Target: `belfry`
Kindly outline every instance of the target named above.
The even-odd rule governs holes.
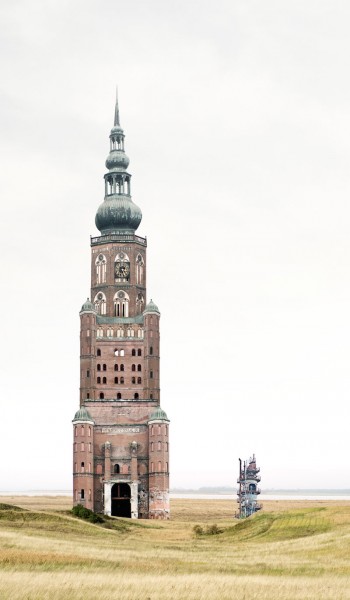
[[[73,420],[73,484],[74,504],[82,504],[91,510],[113,516],[168,519],[170,515],[169,504],[169,420],[160,406],[160,388],[159,309],[152,300],[147,302],[146,257],[147,240],[135,234],[142,218],[141,210],[131,199],[131,175],[127,172],[129,161],[124,149],[124,132],[120,125],[119,110],[117,98],[114,122],[110,135],[110,152],[106,161],[105,198],[97,210],[95,222],[100,235],[91,238],[91,298],[84,303],[80,312],[80,407]]]

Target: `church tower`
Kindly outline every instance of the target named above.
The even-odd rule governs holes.
[[[120,125],[119,110],[117,98],[114,122],[110,135],[110,152],[106,160],[105,199],[97,210],[95,222],[100,235],[91,238],[91,294],[80,310],[80,407],[73,420],[73,482],[74,504],[81,504],[94,511],[114,516],[167,519],[170,515],[169,508],[169,420],[160,406],[160,386],[159,309],[153,301],[146,302],[147,240],[135,234],[142,218],[141,210],[131,199],[131,176],[128,171],[129,160],[124,149],[124,132]]]

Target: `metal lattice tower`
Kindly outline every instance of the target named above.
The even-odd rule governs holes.
[[[239,484],[237,501],[239,505],[239,512],[234,515],[238,518],[245,518],[250,516],[262,508],[262,505],[257,500],[261,491],[257,484],[260,482],[261,478],[259,474],[261,468],[257,468],[255,454],[249,460],[245,461],[239,460],[239,476],[236,482]]]

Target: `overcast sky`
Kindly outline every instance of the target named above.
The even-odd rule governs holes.
[[[171,486],[235,485],[239,457],[247,458],[255,451],[262,478],[262,488],[349,488],[350,288],[350,176],[350,4],[344,0],[190,0],[73,0],[3,0],[0,7],[1,245],[2,299],[0,489],[69,489],[71,485],[72,418],[78,408],[79,368],[79,311],[90,290],[90,234],[97,234],[93,219],[104,194],[103,176],[114,112],[115,86],[119,86],[120,113],[130,164],[133,198],[144,214],[138,233],[148,237],[148,299],[153,298],[161,309],[161,403],[171,420]]]

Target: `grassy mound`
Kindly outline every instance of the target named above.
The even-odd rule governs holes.
[[[104,533],[98,529],[102,528],[116,531],[121,533],[126,532],[133,526],[133,523],[100,516],[85,509],[78,510],[76,515],[72,511],[52,512],[29,510],[24,509],[14,505],[0,504],[0,529],[8,528],[25,530],[44,535],[51,532],[57,535],[64,534],[70,534],[79,536],[83,534],[89,537],[94,537]],[[92,523],[100,527],[91,527]]]
[[[302,511],[297,511],[285,513],[260,513],[250,518],[240,521],[233,527],[226,530],[226,535],[230,535],[235,541],[260,540],[263,542],[271,542],[294,539],[316,535],[328,531],[331,525],[329,520],[323,514],[323,508],[315,508]]]

